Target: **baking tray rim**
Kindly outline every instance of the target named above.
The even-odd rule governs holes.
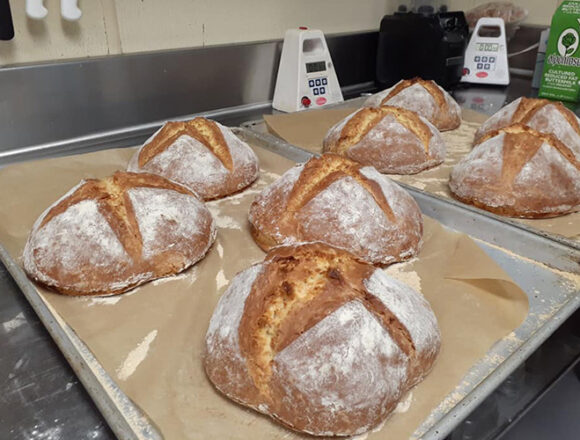
[[[162,438],[151,423],[121,390],[78,336],[62,319],[49,308],[25,273],[0,242],[0,259],[24,294],[51,336],[75,372],[116,436],[123,439],[156,440]],[[580,307],[580,295],[572,296],[561,306],[551,319],[546,321],[513,351],[489,374],[485,377],[464,397],[453,407],[434,422],[421,438],[428,439],[439,439],[444,437],[486,397],[540,345],[553,333],[564,320]],[[274,136],[258,132],[248,128],[234,128],[235,133],[252,138],[258,142],[258,147],[264,148],[298,162],[306,160],[315,154],[285,142]],[[421,191],[415,191],[431,199],[441,199]],[[471,215],[483,215],[477,210],[472,210]],[[438,202],[449,203],[444,198]],[[538,237],[543,241],[547,237]],[[459,209],[464,207],[457,203]]]
[[[403,187],[408,191],[420,193],[432,198],[438,199],[444,202],[456,205],[461,208],[493,219],[510,225],[511,226],[539,236],[559,243],[565,246],[580,250],[580,241],[573,240],[558,234],[553,234],[527,225],[509,217],[501,216],[474,206],[462,203],[452,198],[448,198],[422,190],[409,184],[397,181],[396,183]],[[298,146],[289,143],[271,133],[262,131],[256,128],[258,126],[266,127],[267,125],[263,118],[245,122],[241,126],[242,129],[249,130],[258,135],[258,136],[271,137],[273,142],[286,144],[293,149],[299,150],[310,157],[316,156],[320,156],[320,153],[315,153]],[[337,108],[336,104],[333,108]]]

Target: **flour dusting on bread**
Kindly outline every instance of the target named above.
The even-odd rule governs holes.
[[[215,238],[215,224],[208,209],[186,188],[159,176],[147,174],[118,172],[106,178],[83,181],[47,209],[34,224],[23,252],[24,267],[29,276],[37,281],[62,293],[76,295],[110,295],[122,292],[150,280],[178,273],[197,262],[205,255]]]
[[[341,154],[364,165],[369,165],[373,166],[383,173],[394,174],[412,174],[437,165],[443,162],[446,150],[444,141],[436,127],[423,117],[406,109],[390,106],[383,106],[379,108],[363,108],[355,112],[333,126],[327,133],[323,142],[323,151]]]
[[[368,411],[368,419],[374,421],[384,416],[385,408],[384,396],[397,399],[401,396],[407,373],[408,359],[373,315],[358,300],[347,303],[303,334],[275,358],[275,375],[285,388],[288,395],[299,393],[309,398],[309,405],[321,414],[328,414],[328,419],[323,429],[332,435],[333,425],[342,412]],[[374,426],[369,424],[361,426],[348,435],[354,435],[367,431]],[[315,433],[313,428],[304,431]],[[298,406],[294,411],[301,411]]]
[[[206,209],[202,202],[193,197],[160,189],[150,188],[136,188],[128,191],[133,205],[143,242],[143,256],[147,258],[164,251],[178,249],[182,252],[187,252],[189,246],[187,240],[203,232],[199,221],[202,214]],[[212,223],[210,235],[215,237],[215,225]],[[173,228],[167,228],[168,222],[172,224]]]
[[[577,160],[572,148],[565,145],[554,135],[542,133],[521,124],[513,124],[486,135],[453,169],[450,177],[449,186],[454,196],[460,200],[502,215],[527,218],[551,217],[580,210],[580,161]]]
[[[73,205],[66,211],[50,220],[42,229],[42,234],[31,234],[23,255],[24,266],[30,271],[35,273],[41,282],[52,285],[58,284],[58,281],[48,275],[53,270],[57,267],[61,271],[80,274],[80,282],[82,286],[84,267],[86,263],[95,268],[101,270],[105,268],[112,271],[120,270],[130,263],[130,257],[126,252],[108,223],[99,211],[95,200],[86,200]],[[90,246],[79,245],[79,243],[96,243],[101,251],[96,253]],[[33,229],[37,229],[45,216],[41,216]]]
[[[347,250],[364,259],[375,263],[386,264],[406,259],[416,254],[421,244],[422,230],[422,216],[414,199],[401,188],[387,179],[371,167],[362,167],[357,163],[336,154],[326,154],[318,158],[313,158],[308,163],[291,169],[257,196],[250,209],[249,218],[255,240],[264,250],[276,245],[308,241],[322,241]]]
[[[407,80],[402,80],[392,87],[372,95],[365,101],[364,106],[367,107],[394,106],[404,108],[415,112],[425,118],[440,130],[451,130],[459,127],[461,120],[461,108],[453,98],[442,88],[433,81],[429,81],[418,78]]]
[[[374,260],[380,259],[391,238],[391,234],[399,234],[397,225],[390,222],[370,194],[351,177],[345,177],[333,183],[323,191],[317,195],[297,214],[297,218],[303,226],[304,231],[310,231],[302,237],[306,240],[311,241],[317,239],[342,248],[350,247],[359,253],[368,253],[369,257]],[[328,229],[327,225],[335,226]],[[389,235],[384,235],[387,230]],[[394,255],[391,259],[395,259]]]
[[[196,118],[190,121],[178,122],[168,122],[143,144],[130,161],[128,170],[135,172],[148,172],[160,175],[184,185],[206,200],[220,198],[236,192],[250,185],[258,176],[258,159],[252,149],[228,128],[215,121],[203,118]],[[174,130],[178,138],[166,137],[165,131]]]
[[[379,426],[396,407],[401,397],[431,369],[440,346],[440,338],[437,322],[426,300],[411,288],[386,276],[381,270],[356,258],[344,250],[318,242],[276,247],[266,257],[265,261],[237,274],[222,296],[211,319],[206,338],[205,370],[209,378],[218,389],[233,400],[270,416],[298,431],[320,436],[355,435]]]

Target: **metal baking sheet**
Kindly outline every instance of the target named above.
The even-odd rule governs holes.
[[[433,198],[449,203],[455,204],[475,213],[495,219],[508,224],[516,228],[519,228],[548,239],[556,241],[562,244],[573,248],[580,249],[580,241],[562,236],[562,235],[551,233],[538,229],[523,223],[515,219],[498,215],[476,207],[458,202],[454,199],[441,196],[430,192],[424,191],[410,185],[400,182],[396,182],[410,191],[421,193]],[[314,154],[304,149],[287,143],[276,136],[270,134],[264,119],[256,119],[242,124],[242,128],[246,128],[258,133],[266,135],[267,138],[272,138],[272,142],[277,143],[279,141],[290,146],[294,149],[301,150],[310,156]],[[367,97],[356,98],[340,103],[334,104],[324,107],[328,109],[336,109],[353,107],[353,109],[362,106]],[[308,111],[315,111],[316,109],[305,110]]]
[[[465,209],[459,205],[438,199],[409,188],[424,213],[434,218],[451,229],[467,233],[478,240],[478,244],[501,266],[528,295],[530,303],[530,311],[525,321],[513,334],[494,345],[486,357],[472,367],[461,384],[430,416],[419,429],[423,439],[442,439],[465,417],[528,356],[572,313],[580,306],[580,293],[570,273],[580,274],[580,251],[537,235],[522,228],[515,228],[493,218]],[[149,421],[118,387],[82,342],[68,326],[42,298],[17,264],[0,245],[0,257],[83,383],[117,436],[124,439],[155,439],[162,438]],[[238,135],[256,146],[264,148],[298,162],[307,160],[312,154],[288,144],[272,136],[241,128],[234,130]],[[106,136],[98,140],[100,145],[107,145]]]
[[[0,243],[0,259],[19,287],[67,360],[92,398],[114,433],[119,439],[136,440],[162,440],[161,436],[147,418],[118,387],[98,362],[91,352],[75,333],[40,295],[34,285],[28,278],[21,268],[12,258],[5,248]]]
[[[468,209],[460,203],[439,198],[407,185],[402,185],[411,193],[418,203],[423,213],[437,220],[450,229],[465,233],[476,239],[479,246],[502,267],[527,294],[530,308],[527,318],[513,334],[497,343],[483,360],[472,367],[456,390],[435,409],[419,430],[423,439],[440,439],[446,436],[498,386],[513,371],[547,339],[580,305],[580,288],[577,277],[566,274],[580,274],[580,251],[556,240],[551,240],[520,224],[508,225],[498,216],[488,216],[475,209]],[[297,161],[304,162],[315,154],[289,144],[273,135],[246,129],[238,129],[236,134],[255,145],[259,145]]]

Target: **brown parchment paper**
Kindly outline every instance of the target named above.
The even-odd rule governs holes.
[[[293,163],[277,155],[256,147],[261,164],[261,177],[249,190],[225,199],[208,203],[219,227],[216,241],[205,259],[182,274],[147,284],[122,295],[96,298],[67,297],[39,289],[40,294],[76,332],[119,386],[150,418],[166,439],[278,439],[303,437],[277,425],[268,418],[233,403],[216,392],[204,374],[201,357],[208,323],[218,299],[236,273],[263,259],[264,254],[253,241],[249,233],[247,219],[248,208],[255,195]],[[369,434],[368,439],[407,439],[444,397],[453,391],[473,364],[482,358],[493,344],[519,326],[528,312],[527,295],[466,235],[446,230],[436,221],[425,217],[424,245],[418,258],[386,269],[388,273],[420,290],[431,303],[442,331],[442,349],[433,371],[408,397],[409,410],[393,415],[381,430]],[[0,241],[18,262],[28,233],[39,214],[82,178],[103,176],[124,168],[134,149],[120,149],[13,165],[0,170]]]
[[[445,198],[453,198],[448,186],[449,177],[452,169],[462,157],[468,154],[471,149],[476,129],[490,116],[468,109],[462,109],[462,124],[457,130],[442,132],[447,148],[446,160],[440,166],[412,175],[388,175],[392,179]],[[269,131],[290,143],[316,153],[322,153],[322,141],[328,130],[336,123],[357,109],[354,108],[324,110],[324,109],[280,115],[263,115]],[[550,219],[511,219],[551,234],[556,234],[580,242],[580,213],[575,213]]]
[[[299,146],[312,152],[318,153],[322,153],[322,141],[329,129],[336,123],[355,111],[357,107],[348,107],[347,108],[316,110],[305,111],[293,113],[272,115],[263,115],[265,121],[270,131],[281,138],[294,145]]]

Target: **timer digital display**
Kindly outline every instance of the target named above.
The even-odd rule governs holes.
[[[326,70],[326,65],[325,61],[322,61],[318,62],[306,63],[306,72],[309,73],[324,71]]]
[[[486,52],[498,52],[499,48],[499,44],[495,43],[477,43],[477,51]]]

